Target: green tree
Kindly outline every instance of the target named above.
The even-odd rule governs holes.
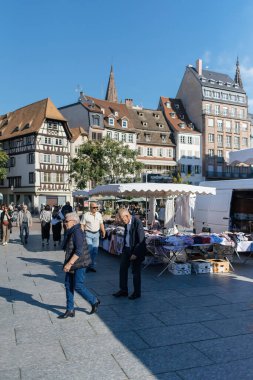
[[[182,177],[181,172],[177,171],[172,174],[172,179],[173,183],[186,184],[190,184],[189,180],[190,174],[188,174],[184,177]]]
[[[6,178],[7,174],[7,165],[9,157],[8,156],[0,147],[0,180],[1,180],[5,178]]]
[[[139,175],[144,165],[136,160],[137,152],[131,149],[127,146],[117,141],[106,138],[101,141],[89,141],[81,145],[76,158],[72,159],[70,163],[71,177],[75,180],[76,184],[79,189],[84,189],[89,181],[93,181],[96,185],[107,182],[112,183],[129,181],[129,177]]]

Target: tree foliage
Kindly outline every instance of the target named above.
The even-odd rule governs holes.
[[[101,141],[89,141],[81,145],[78,152],[77,157],[71,160],[71,177],[75,180],[77,188],[82,189],[87,188],[87,184],[90,180],[96,184],[108,183],[125,182],[129,181],[129,176],[134,176],[139,175],[144,165],[136,160],[137,152],[131,149],[126,145],[117,141],[106,138]]]
[[[1,180],[5,178],[6,178],[7,174],[7,165],[9,157],[8,156],[0,147],[0,180]]]

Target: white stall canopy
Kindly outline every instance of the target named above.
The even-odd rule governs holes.
[[[149,198],[153,197],[160,198],[166,198],[169,196],[183,195],[196,194],[209,194],[216,195],[216,189],[211,187],[197,186],[184,184],[164,183],[128,183],[126,184],[116,184],[100,185],[95,188],[88,193],[92,196],[99,195],[99,194],[104,195],[127,196],[142,197],[144,196]]]

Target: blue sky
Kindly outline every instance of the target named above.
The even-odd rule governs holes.
[[[253,4],[251,0],[215,0],[211,1],[201,0],[190,1],[186,0],[98,0],[92,1],[79,0],[0,0],[1,12],[0,35],[1,50],[0,67],[0,114],[7,112],[49,96],[56,106],[62,106],[76,101],[80,87],[86,94],[100,98],[104,98],[111,64],[113,63],[119,99],[134,98],[134,103],[149,108],[157,107],[159,95],[175,97],[187,63],[194,64],[197,58],[202,58],[204,67],[229,74],[234,77],[236,56],[239,55],[243,82],[249,97],[249,103],[253,112]]]

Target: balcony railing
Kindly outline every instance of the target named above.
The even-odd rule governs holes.
[[[209,110],[203,109],[202,112],[203,115],[208,115],[215,116],[226,117],[236,119],[244,120],[248,120],[248,118],[243,115],[235,114],[234,114],[230,112],[225,113],[221,112],[218,112],[214,110]]]
[[[221,178],[228,179],[238,179],[253,178],[253,172],[245,173],[240,173],[242,172],[236,173],[232,173],[234,172],[229,173],[227,172],[207,171],[206,173],[206,177],[209,178],[216,178],[223,179]]]

